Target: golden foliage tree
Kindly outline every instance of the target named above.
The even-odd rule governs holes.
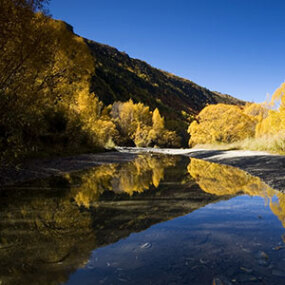
[[[46,0],[1,0],[0,5],[0,138],[0,160],[6,157],[15,157],[38,151],[49,151],[78,150],[81,145],[85,145],[89,147],[113,147],[116,142],[124,144],[131,140],[136,146],[173,145],[179,143],[176,134],[165,129],[164,121],[157,108],[153,113],[148,107],[141,103],[135,103],[131,100],[124,103],[115,103],[112,108],[103,106],[96,96],[89,92],[91,75],[94,74],[94,61],[84,39],[74,34],[72,28],[64,22],[54,20],[44,13]]]
[[[229,143],[245,139],[246,138],[254,136],[257,119],[250,115],[244,114],[242,107],[232,105],[220,104],[215,105],[210,105],[206,107],[201,111],[196,120],[191,123],[188,130],[190,134],[190,138],[189,145],[192,146],[197,144],[216,143]]]
[[[269,112],[267,105],[263,103],[260,104],[256,103],[247,103],[244,108],[243,113],[247,115],[255,117],[260,120],[265,119],[268,115],[268,110]]]
[[[1,29],[0,40],[0,147],[2,156],[16,156],[46,148],[63,150],[67,147],[75,149],[83,143],[95,147],[114,146],[113,138],[117,133],[116,128],[104,106],[93,94],[89,94],[89,83],[91,75],[94,71],[93,59],[83,38],[77,36],[73,33],[72,28],[62,21],[53,20],[43,13],[44,1],[29,1],[25,0],[13,1],[2,0],[0,6],[0,25]]]
[[[43,8],[44,1],[29,1],[21,0],[17,1],[1,0],[0,19],[1,32],[0,37],[0,117],[0,147],[2,153],[10,151],[14,155],[32,151],[39,147],[41,142],[49,140],[53,132],[59,133],[68,128],[70,106],[75,100],[74,94],[87,87],[90,74],[93,70],[93,66],[90,53],[82,38],[75,36],[68,26],[62,22],[53,20],[38,10]]]
[[[256,137],[260,137],[268,135],[272,135],[283,134],[284,136],[285,130],[285,83],[283,83],[274,93],[272,96],[271,101],[268,105],[269,105],[269,108],[274,108],[277,104],[278,108],[279,109],[273,109],[269,110],[268,115],[267,117],[262,120],[260,120],[257,126],[256,133]],[[283,138],[279,137],[281,138],[279,139],[285,139]]]
[[[141,103],[135,104],[131,99],[125,103],[119,102],[114,103],[112,110],[112,114],[117,124],[119,130],[122,135],[131,139],[134,139],[134,135],[139,125],[143,124],[147,126],[151,125],[151,113],[148,106]]]
[[[164,125],[164,118],[160,114],[157,108],[152,112],[148,107],[141,103],[135,103],[131,100],[123,103],[121,102],[114,102],[111,113],[114,120],[120,133],[121,137],[119,144],[125,144],[131,142],[140,147],[155,146],[179,146],[179,140],[175,132],[167,130]]]
[[[150,141],[156,143],[158,144],[156,145],[163,145],[164,141],[164,137],[163,136],[165,132],[164,123],[164,118],[162,117],[161,116],[158,109],[157,108],[153,111],[152,118],[152,127],[148,135]]]
[[[103,148],[111,148],[115,146],[113,139],[118,136],[118,132],[115,125],[108,114],[108,112],[105,112],[105,108],[103,104],[94,94],[90,94],[88,89],[85,89],[78,93],[77,99],[77,103],[75,107],[78,111],[78,115],[82,124],[82,128],[88,135],[91,144]]]

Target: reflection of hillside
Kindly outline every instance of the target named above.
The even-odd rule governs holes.
[[[0,225],[1,229],[1,238],[0,273],[3,284],[58,284],[66,281],[70,272],[64,270],[68,267],[70,271],[74,270],[83,265],[88,259],[89,253],[96,244],[92,230],[92,217],[87,211],[83,211],[74,204],[70,202],[70,197],[65,189],[56,190],[40,189],[25,190],[21,191],[12,189],[1,191],[1,201],[2,205]]]
[[[140,193],[149,189],[152,185],[157,188],[162,180],[164,179],[164,169],[175,165],[177,161],[177,158],[169,156],[162,156],[140,155],[133,161],[127,163],[122,166],[118,164],[114,165],[104,165],[90,170],[83,173],[79,178],[81,182],[79,187],[73,187],[73,190],[77,204],[85,207],[89,207],[93,203],[99,200],[99,197],[107,190],[108,190],[118,193],[126,193],[131,196],[136,192]],[[68,177],[71,184],[74,184],[72,177]]]
[[[259,178],[255,177],[240,169],[231,166],[223,165],[202,160],[193,158],[192,157],[190,163],[188,166],[188,171],[191,175],[205,192],[217,195],[234,195],[242,193],[252,196],[260,196],[268,200],[272,212],[279,218],[285,228],[285,194],[273,189],[266,184]],[[277,201],[273,201],[273,196],[277,197]]]
[[[144,230],[156,223],[162,222],[191,212],[221,198],[211,195],[200,190],[191,180],[187,179],[187,171],[184,163],[175,167],[163,168],[167,165],[175,165],[173,160],[160,159],[156,157],[141,157],[132,163],[127,163],[123,165],[100,166],[84,173],[68,177],[56,178],[40,181],[40,186],[28,184],[28,189],[16,189],[11,188],[0,191],[1,204],[0,221],[1,232],[0,241],[0,274],[3,284],[59,284],[67,281],[68,277],[72,272],[86,264],[93,249],[113,243],[133,233]],[[136,191],[125,193],[121,181],[121,177],[128,177]],[[78,203],[80,193],[87,193],[86,208],[83,203]],[[158,181],[162,181],[164,170],[167,174],[164,182],[155,190]],[[139,193],[144,189],[152,189],[156,191],[146,191]],[[97,201],[94,205],[93,200]]]

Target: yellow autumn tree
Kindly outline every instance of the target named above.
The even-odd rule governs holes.
[[[160,114],[159,110],[156,108],[153,113],[152,118],[152,128],[149,133],[149,139],[151,146],[156,146],[167,147],[171,146],[172,147],[179,147],[180,145],[180,140],[174,131],[170,131],[165,128],[164,119]]]
[[[268,135],[276,135],[280,134],[280,140],[284,140],[284,144],[285,142],[285,136],[284,138],[285,132],[285,83],[283,83],[274,93],[272,96],[270,103],[268,105],[271,110],[269,110],[268,116],[259,122],[257,126],[256,133],[256,137],[260,137]],[[274,109],[275,108],[277,104],[278,108]]]
[[[120,134],[120,139],[117,144],[133,144],[137,146],[143,147],[152,146],[179,146],[179,139],[174,131],[169,131],[165,128],[164,123],[164,118],[160,114],[157,108],[152,112],[148,107],[141,103],[135,103],[131,100],[123,103],[121,102],[114,102],[112,109],[111,114],[114,121]]]
[[[165,130],[164,125],[164,119],[160,114],[158,109],[157,108],[153,111],[152,118],[152,127],[150,131],[149,132],[148,137],[149,141],[153,143],[154,144],[161,145],[163,142],[163,134]]]
[[[72,28],[64,22],[51,19],[43,13],[45,1],[30,1],[24,0],[14,1],[2,0],[0,4],[0,100],[0,160],[7,159],[40,150],[55,151],[60,151],[69,149],[78,151],[81,145],[93,147],[114,147],[114,138],[118,132],[107,110],[94,94],[89,93],[91,75],[94,71],[93,59],[84,39],[74,34]],[[141,114],[141,108],[137,113]]]
[[[133,137],[134,137],[133,142],[134,140],[134,144],[138,147],[142,147],[149,146],[151,143],[151,139],[149,133],[150,135],[151,130],[152,130],[150,126],[147,126],[143,124],[139,123]]]
[[[139,103],[135,104],[131,99],[129,101],[122,103],[120,102],[114,103],[112,112],[114,115],[114,117],[117,121],[118,127],[122,134],[131,138],[133,138],[135,132],[139,124],[142,123],[146,125],[150,125],[151,121],[151,113],[148,106],[143,105],[145,104]]]
[[[61,21],[53,20],[45,13],[47,0],[0,0],[0,7],[0,152],[0,162],[16,157],[26,155],[32,152],[53,152],[62,153],[62,151],[80,151],[82,146],[93,147],[112,147],[116,141],[123,144],[131,143],[139,146],[168,145],[174,144],[177,140],[175,132],[168,132],[164,127],[164,120],[156,109],[153,114],[147,105],[140,103],[135,103],[131,100],[124,103],[115,103],[112,108],[103,106],[94,94],[89,94],[91,76],[94,72],[94,60],[84,39],[74,34],[72,27]]]
[[[160,114],[159,110],[156,108],[153,113],[152,118],[153,126],[153,130],[155,130],[157,132],[162,132],[165,126],[164,123],[164,119]]]
[[[46,68],[46,65],[53,52],[49,44],[51,42],[48,34],[50,31],[43,28],[48,21],[48,17],[36,12],[40,10],[44,1],[29,1],[21,0],[17,1],[4,0],[0,2],[0,99],[0,152],[2,156],[8,153],[15,156],[26,149],[31,136],[37,131],[41,132],[44,127],[42,116],[35,118],[43,112],[42,103],[44,100],[49,101],[41,92],[42,88],[41,84],[37,84],[38,75],[43,73]]]
[[[88,89],[85,89],[78,93],[77,99],[77,103],[75,106],[82,124],[82,128],[87,134],[91,144],[98,147],[105,148],[111,148],[115,146],[114,139],[118,136],[118,132],[115,125],[112,121],[108,113],[104,112],[104,106],[94,94],[90,94]]]
[[[268,107],[266,103],[247,103],[244,108],[243,111],[244,114],[255,117],[256,118],[259,120],[265,119],[268,115],[269,111]]]
[[[191,123],[188,129],[190,136],[189,146],[193,146],[197,144],[216,143],[229,143],[239,141],[250,137],[254,137],[255,133],[255,128],[257,123],[257,119],[253,116],[245,114],[242,107],[233,105],[219,104],[207,106],[200,112],[196,120]]]
[[[267,117],[259,122],[256,128],[256,137],[261,137],[267,135],[274,135],[278,133],[283,129],[282,126],[282,118],[280,112],[276,110],[269,110],[269,112],[268,117]]]
[[[43,13],[44,1],[33,1],[21,0],[17,1],[3,0],[0,4],[0,26],[1,30],[0,37],[0,141],[1,158],[6,155],[16,156],[35,151],[48,143],[54,146],[71,142],[78,138],[81,126],[76,121],[73,112],[70,108],[75,102],[76,98],[75,94],[88,86],[89,75],[93,72],[93,62],[88,48],[83,39],[73,34],[72,29],[65,23],[53,20]]]

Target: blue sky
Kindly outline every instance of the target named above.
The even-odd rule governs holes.
[[[122,51],[126,52],[132,57],[144,60],[156,67],[189,79],[207,88],[229,94],[248,101],[263,102],[267,93],[271,94],[285,79],[285,0],[120,0],[51,0],[50,11],[54,18],[61,19],[72,25],[76,33],[90,39],[113,46]]]

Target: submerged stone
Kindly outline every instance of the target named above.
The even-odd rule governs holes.
[[[152,244],[148,242],[145,243],[139,247],[142,249],[147,249],[152,247]]]

